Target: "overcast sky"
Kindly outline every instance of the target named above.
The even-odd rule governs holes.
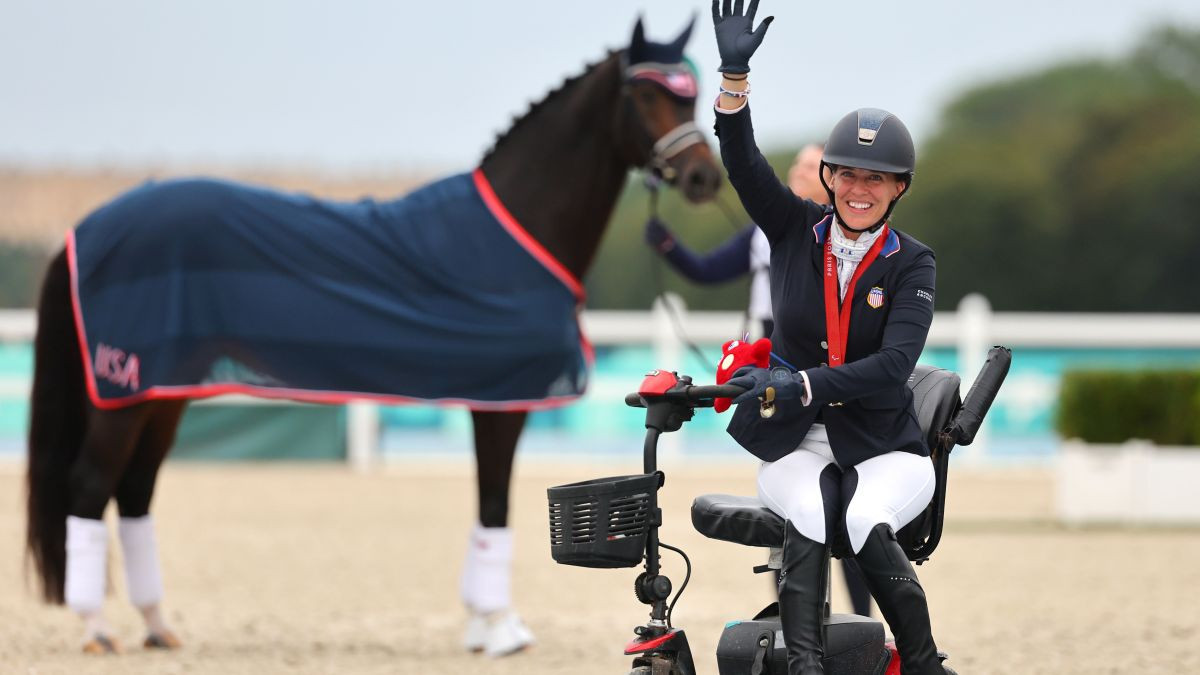
[[[695,11],[699,16],[689,50],[702,72],[700,122],[710,127],[709,93],[715,91],[717,58],[708,3],[683,0],[470,0],[455,2],[268,0],[0,0],[0,165],[262,165],[361,170],[453,170],[471,167],[513,116],[608,49],[626,45],[636,16],[643,14],[651,39],[672,39]],[[883,107],[906,119],[920,143],[946,101],[971,84],[1011,76],[1063,58],[1120,55],[1151,27],[1166,22],[1194,28],[1200,25],[1198,0],[1146,0],[1112,3],[1078,0],[957,1],[816,3],[787,0],[763,0],[758,15],[777,17],[752,64],[755,118],[761,144],[783,144],[823,135],[842,113],[861,106]]]

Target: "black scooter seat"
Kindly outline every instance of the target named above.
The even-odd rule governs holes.
[[[738,496],[719,494],[700,495],[694,500],[691,511],[693,525],[697,531],[710,538],[751,546],[780,548],[783,544],[785,520],[768,509],[756,497]]]

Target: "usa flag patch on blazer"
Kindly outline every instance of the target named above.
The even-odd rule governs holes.
[[[870,307],[877,309],[883,305],[884,299],[884,293],[881,287],[875,286],[877,287],[872,287],[867,296],[867,302]]]

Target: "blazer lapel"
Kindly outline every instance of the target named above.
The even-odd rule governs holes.
[[[811,235],[814,239],[814,244],[812,247],[812,258],[814,269],[817,273],[819,279],[822,276],[825,245],[825,241],[829,234],[829,229],[832,225],[833,221],[832,213],[828,213],[824,218],[811,228]]]
[[[900,243],[898,235],[889,226],[886,239],[879,254],[869,267],[864,270],[856,285],[853,302],[857,305],[859,300],[867,295],[872,287],[876,285],[879,280],[893,268],[900,257]]]

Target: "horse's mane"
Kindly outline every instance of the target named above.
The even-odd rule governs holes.
[[[482,164],[498,151],[502,145],[532,117],[571,85],[583,78],[600,65],[606,62],[622,50],[609,50],[604,57],[598,61],[587,64],[583,72],[567,78],[540,100],[531,104],[529,108],[523,115],[515,118],[508,129],[498,134],[492,145],[485,153],[479,164]]]

